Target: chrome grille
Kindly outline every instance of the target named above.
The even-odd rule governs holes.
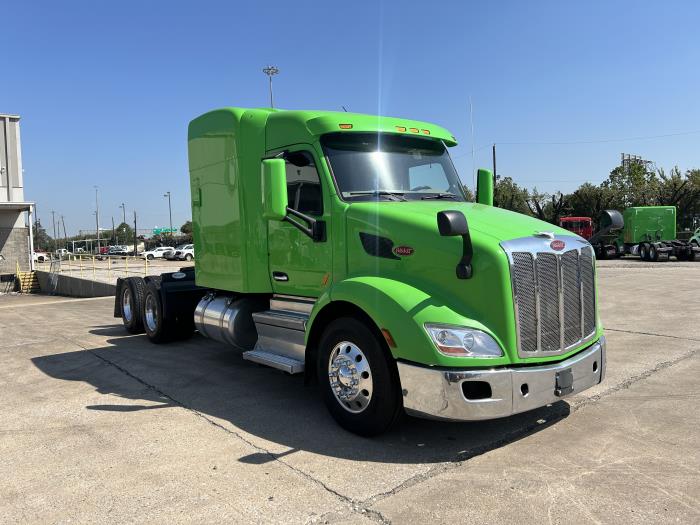
[[[522,350],[527,352],[536,351],[538,346],[537,333],[536,294],[535,276],[533,264],[534,260],[531,253],[513,253],[513,274],[514,278],[513,285],[517,287],[517,294],[518,300],[516,303],[519,331],[520,346]]]
[[[582,240],[572,237],[559,237],[566,242],[567,252],[558,252],[549,247],[553,236],[546,239],[538,238],[518,239],[502,243],[510,262],[516,317],[519,354],[523,357],[530,357],[541,354],[555,355],[593,337],[595,330],[595,279],[593,249]]]
[[[577,250],[570,250],[563,254],[561,258],[561,270],[563,290],[563,309],[567,314],[564,320],[564,346],[571,346],[581,339],[582,334],[581,327],[581,295],[579,275],[580,265],[579,254]]]
[[[594,261],[592,248],[587,247],[582,249],[580,258],[582,299],[584,312],[583,319],[584,334],[589,334],[595,330],[595,282]]]
[[[554,352],[561,348],[561,331],[559,296],[559,285],[557,256],[550,253],[538,253],[536,259],[536,280],[539,290],[540,349],[544,352]]]

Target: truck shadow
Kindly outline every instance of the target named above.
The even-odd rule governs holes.
[[[463,423],[440,422],[407,417],[392,431],[373,439],[365,439],[349,433],[337,426],[325,409],[317,388],[304,386],[302,375],[292,376],[242,360],[238,351],[196,335],[189,341],[164,345],[152,345],[145,336],[123,336],[107,339],[107,345],[93,350],[63,353],[33,358],[33,362],[43,373],[60,380],[85,382],[93,386],[98,393],[121,397],[125,402],[85,406],[87,410],[118,412],[129,418],[129,412],[185,407],[238,434],[245,433],[247,439],[263,450],[279,450],[281,446],[289,449],[279,454],[258,452],[236,459],[244,463],[262,464],[301,450],[332,457],[365,461],[401,463],[432,463],[463,460],[516,441],[544,429],[569,415],[570,406],[564,401],[534,411],[499,420]],[[104,326],[93,329],[92,334],[125,334],[120,326]]]

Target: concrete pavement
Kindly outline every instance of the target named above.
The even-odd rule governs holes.
[[[362,439],[340,430],[327,414],[316,389],[304,387],[302,378],[244,362],[234,350],[196,336],[187,342],[161,346],[151,345],[143,336],[129,336],[112,316],[112,300],[0,296],[0,350],[5,365],[0,373],[4,403],[0,407],[0,515],[5,522],[101,522],[416,523],[455,522],[478,523],[582,523],[700,522],[700,442],[696,434],[700,421],[700,332],[699,266],[668,265],[663,267],[600,266],[599,271],[601,313],[609,337],[608,373],[604,383],[589,391],[540,410],[498,421],[456,424],[406,418],[401,427],[375,440]]]

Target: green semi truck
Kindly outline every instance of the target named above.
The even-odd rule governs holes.
[[[190,123],[188,137],[195,267],[154,277],[118,279],[114,313],[131,333],[145,332],[152,342],[161,343],[191,336],[193,331],[241,350],[243,359],[294,374],[303,373],[307,382],[318,384],[330,413],[342,427],[361,435],[372,436],[387,430],[404,412],[425,417],[460,421],[500,418],[540,407],[601,383],[605,368],[605,338],[598,318],[594,251],[587,241],[559,227],[493,206],[493,177],[489,171],[479,170],[475,204],[468,201],[447,150],[457,142],[448,130],[427,122],[340,112],[226,108],[204,114]]]
[[[680,260],[694,260],[700,257],[700,248],[687,241],[677,239],[676,222],[676,206],[646,206],[628,208],[623,212],[624,226],[617,242],[618,254],[630,254],[637,255],[644,261],[656,261],[661,258],[667,260],[673,256]]]

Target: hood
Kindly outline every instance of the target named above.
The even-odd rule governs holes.
[[[425,293],[431,299],[424,304],[408,305],[407,310],[414,316],[429,315],[428,309],[445,307],[469,320],[476,321],[494,335],[513,360],[517,359],[514,325],[514,314],[509,261],[501,243],[509,240],[533,236],[539,232],[547,232],[582,239],[567,230],[531,217],[486,205],[444,201],[373,202],[355,202],[346,207],[347,272],[349,276],[377,276],[407,284]],[[437,212],[455,209],[463,212],[468,222],[474,255],[472,261],[472,278],[458,279],[455,268],[463,256],[463,242],[461,236],[447,237],[440,236],[437,225]],[[470,321],[454,323],[475,326]],[[445,319],[444,312],[434,320]]]
[[[438,212],[448,210],[462,211],[467,219],[472,237],[475,232],[491,237],[499,242],[522,237],[529,237],[539,232],[552,232],[558,235],[576,236],[574,233],[552,224],[529,216],[495,207],[468,202],[455,202],[447,200],[440,201],[376,202],[356,202],[349,206],[348,217],[361,216],[366,219],[373,215],[379,227],[384,220],[402,222],[411,226],[430,230],[439,236],[436,217]]]

